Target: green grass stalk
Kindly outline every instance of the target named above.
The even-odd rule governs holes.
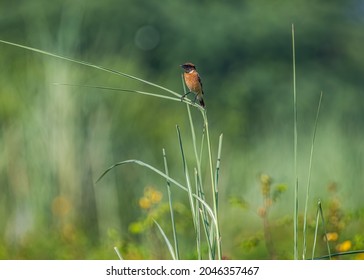
[[[117,247],[114,247],[114,251],[115,251],[119,259],[119,260],[123,260],[123,258],[120,252]]]
[[[318,230],[319,218],[319,210],[317,207],[316,216],[316,223],[315,228],[314,239],[313,244],[312,255],[312,259],[314,259],[315,250],[317,241]]]
[[[319,201],[318,206],[320,213],[320,214],[322,221],[324,232],[325,240],[328,252],[329,257],[331,254],[331,252],[328,239],[327,238],[326,239],[327,235],[326,225],[323,213],[322,205],[321,201]],[[331,257],[328,258],[331,259]]]
[[[195,207],[193,197],[193,192],[191,187],[190,178],[189,174],[186,160],[183,147],[182,140],[179,127],[177,126],[176,126],[178,138],[180,146],[183,164],[184,172],[186,180],[187,187],[190,206],[192,214],[193,222],[195,230],[197,230],[197,224]]]
[[[197,149],[197,143],[195,129],[193,120],[190,107],[187,103],[186,105],[187,110],[191,131],[192,141],[195,158],[196,164],[196,170],[195,174],[196,178],[196,193],[201,199],[205,200],[205,193],[203,188],[202,175],[201,162],[203,153],[204,131],[203,129],[201,144],[200,147],[200,154],[198,154]],[[200,207],[198,202],[196,202],[196,212],[201,212],[202,219],[204,230],[205,236],[208,243],[209,251],[209,259],[212,259],[214,254],[212,249],[211,240],[209,233],[210,224],[207,218],[206,210],[202,207]],[[183,86],[184,94],[186,94],[186,87],[183,81],[183,74],[182,77],[182,82]],[[200,216],[198,214],[198,219]],[[200,254],[199,258],[202,256]],[[197,229],[200,230],[200,228]]]
[[[167,245],[169,251],[171,255],[173,260],[177,260],[176,258],[174,249],[168,238],[162,228],[155,219],[154,221],[153,219],[154,222],[157,226],[164,240]]]
[[[303,234],[303,251],[302,258],[304,259],[306,258],[307,240],[307,223],[308,205],[310,190],[311,176],[313,157],[315,140],[316,136],[317,127],[320,111],[321,103],[323,95],[323,93],[321,92],[317,110],[316,119],[315,118],[314,129],[312,139],[310,155],[308,173],[308,177],[306,191],[306,196],[304,213]]]
[[[340,252],[334,253],[327,255],[322,256],[314,258],[314,260],[331,259],[332,257],[343,256],[357,254],[363,254],[364,252],[364,250],[352,250],[354,251]]]
[[[202,113],[204,121],[204,128],[205,126],[207,144],[209,160],[209,164],[211,183],[212,188],[211,189],[212,193],[213,207],[214,215],[217,221],[219,220],[218,217],[218,190],[216,182],[214,179],[214,170],[212,160],[212,154],[210,140],[208,121],[206,110],[203,110]],[[215,242],[214,242],[217,249],[217,258],[220,259],[222,258],[221,245],[221,238],[220,233],[219,226],[220,225],[216,224],[215,233]]]
[[[212,154],[211,150],[210,139],[208,129],[208,124],[206,112],[202,107],[198,106],[202,114],[204,122],[204,129],[202,135],[201,147],[200,151],[200,155],[198,155],[197,150],[197,144],[195,132],[194,125],[190,109],[187,104],[187,108],[191,130],[193,144],[195,156],[197,167],[197,172],[199,176],[199,181],[200,188],[201,198],[204,199],[204,193],[202,181],[201,164],[202,154],[203,148],[202,150],[205,131],[206,133],[207,145],[208,149],[210,174],[211,178],[213,207],[215,217],[218,221],[218,194],[216,182],[214,179],[214,174],[212,160]],[[219,229],[218,224],[214,231],[209,230],[209,224],[206,218],[203,208],[201,215],[202,215],[204,222],[206,237],[209,240],[215,240],[211,245],[210,252],[210,258],[215,259],[216,255],[215,248],[217,248],[217,258],[221,260],[221,241]],[[182,76],[182,80],[184,91],[186,94],[186,89]],[[221,146],[219,146],[220,152],[221,150]],[[213,233],[213,235],[210,234]],[[210,247],[210,241],[209,242]]]
[[[295,43],[294,24],[292,24],[292,48],[293,70],[293,97],[294,119],[294,176],[295,180],[294,187],[295,185],[294,192],[294,219],[293,217],[294,223],[294,259],[297,260],[298,258],[298,209],[299,205],[298,194],[299,190],[298,177],[298,169],[297,148],[298,144],[297,119],[297,105],[296,82],[296,75],[295,52]]]
[[[325,239],[327,247],[329,260],[330,258],[331,260],[331,253],[329,244],[327,238],[326,239],[327,234],[325,221],[323,213],[321,201],[319,199],[317,207],[316,220],[315,232],[314,239],[313,247],[312,252],[312,259],[314,259],[315,250],[317,241],[318,231],[319,218],[321,217],[322,222],[323,226]]]
[[[160,94],[157,94],[149,92],[136,90],[119,88],[109,87],[93,85],[80,85],[76,84],[60,83],[53,83],[53,85],[60,86],[66,86],[75,87],[88,88],[104,90],[111,91],[126,92],[131,93],[135,93],[148,96],[156,97],[169,100],[180,102],[180,98],[177,98]]]
[[[179,250],[177,234],[176,230],[176,226],[174,218],[173,206],[172,199],[171,188],[169,180],[167,178],[166,182],[167,186],[168,199],[170,211],[171,220],[172,228],[174,243],[174,251],[175,259],[178,260],[179,258]],[[165,169],[165,173],[168,177],[169,176],[169,172],[168,167],[166,153],[164,147],[162,151],[163,153],[164,165]]]
[[[220,167],[221,159],[222,143],[223,138],[223,134],[220,134],[219,141],[217,157],[216,169],[215,174],[215,181],[216,187],[217,189],[219,179]],[[217,199],[217,204],[218,202],[218,197]]]
[[[197,216],[196,215],[197,221],[197,226],[198,226],[196,230],[196,238],[198,259],[201,260],[202,260],[202,252],[201,233],[201,228],[200,224],[201,222],[199,213],[201,208],[199,203],[197,199],[195,204],[196,208],[196,212]],[[199,175],[197,170],[195,167],[194,171],[195,179],[195,185],[196,189],[195,190],[197,195],[200,196],[199,191],[199,181],[198,177]]]

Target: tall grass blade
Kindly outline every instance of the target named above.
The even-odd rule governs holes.
[[[314,129],[312,139],[310,155],[309,164],[308,174],[308,178],[306,190],[306,197],[304,214],[303,235],[303,258],[304,260],[306,256],[307,242],[306,238],[307,232],[307,219],[308,205],[310,189],[311,175],[312,166],[314,149],[317,127],[320,111],[321,103],[323,95],[323,93],[321,92],[317,110],[316,119],[315,118]]]
[[[193,120],[190,107],[187,105],[187,110],[191,131],[192,140],[195,158],[196,164],[196,171],[195,175],[196,183],[196,193],[201,199],[205,201],[205,195],[203,187],[202,177],[201,164],[204,138],[202,138],[200,148],[200,154],[198,154],[197,149],[198,151],[195,129]],[[209,258],[212,259],[212,253],[211,249],[210,238],[208,235],[210,224],[207,217],[206,210],[197,203],[196,204],[196,213],[201,212],[201,215],[205,234],[208,241],[209,251]],[[183,75],[182,77],[182,81],[184,92],[186,94],[186,89],[185,84],[183,81]],[[200,232],[200,228],[199,217],[201,216],[197,215],[198,223],[198,232]],[[202,133],[204,136],[204,129]],[[201,238],[200,234],[198,238]]]
[[[195,209],[194,201],[193,198],[193,194],[189,178],[189,175],[186,160],[184,153],[181,136],[179,127],[177,125],[177,132],[181,151],[185,175],[187,184],[190,206],[192,214],[195,232],[196,238],[196,246],[198,254],[200,254],[200,239],[199,234],[200,236],[200,231],[199,227],[200,227],[198,220],[199,220],[198,213]]]
[[[0,40],[0,43],[10,45],[38,53],[56,58],[67,61],[75,63],[100,70],[106,72],[121,76],[141,82],[160,89],[172,94],[178,97],[181,97],[181,95],[169,89],[159,85],[140,78],[118,71],[108,68],[96,65],[91,63],[70,58],[42,50],[19,44],[13,43],[8,41]]]
[[[216,171],[215,176],[215,180],[217,187],[218,185],[219,176],[220,170],[221,156],[222,146],[223,134],[221,134],[219,138],[218,152],[217,157]],[[217,197],[217,202],[215,203],[218,203],[218,199]]]
[[[200,207],[200,211],[199,212],[202,218],[202,220],[204,232],[208,247],[209,259],[212,260],[213,260],[215,256],[215,252],[213,248],[212,239],[213,241],[213,235],[211,234],[212,228],[207,218],[206,212],[204,212]]]
[[[199,184],[202,186],[201,169],[201,157],[199,157],[197,150],[197,144],[195,130],[193,121],[190,108],[187,104],[187,109],[189,120],[191,131],[192,140],[194,151],[195,158],[196,162],[197,169],[199,176]]]
[[[211,224],[205,209],[204,206],[197,201],[196,206],[196,208],[200,215],[197,217],[201,217],[203,227],[206,240],[207,240],[208,246],[209,252],[208,250],[210,260],[214,259],[214,257],[215,253],[213,251],[211,241],[211,237],[209,234],[211,231]],[[202,186],[198,184],[198,181],[196,177],[196,179],[197,193],[200,198],[205,201],[205,196],[202,189]],[[197,177],[198,176],[197,171],[197,169],[195,173]],[[200,223],[200,218],[199,221]],[[199,229],[200,231],[200,226]]]
[[[182,143],[182,141],[179,126],[178,128],[178,125],[176,126],[178,138],[181,151],[182,159],[183,163],[184,173],[185,174],[187,187],[190,205],[191,210],[194,224],[195,230],[197,229],[196,215],[193,197],[193,194],[190,181],[190,177],[189,174],[186,160]]]
[[[204,125],[202,132],[201,141],[200,153],[199,157],[201,161],[202,159],[204,145],[205,133],[205,127]]]
[[[313,244],[312,255],[312,259],[314,259],[315,250],[316,248],[317,238],[318,232],[319,218],[320,212],[319,214],[319,209],[317,208],[316,214],[316,218],[315,231]]]
[[[168,200],[169,204],[171,220],[174,243],[175,253],[175,257],[178,261],[179,257],[179,249],[177,236],[175,220],[174,219],[173,205],[172,200],[171,187],[168,178],[166,182],[167,186]],[[168,167],[166,153],[164,147],[162,151],[163,153],[164,165],[165,169],[165,173],[168,177],[169,176],[169,172]]]
[[[294,186],[295,184],[294,199],[294,259],[297,260],[298,258],[298,208],[299,204],[298,197],[298,189],[299,191],[298,179],[297,144],[298,140],[297,123],[297,105],[296,82],[296,76],[295,53],[295,43],[294,24],[292,24],[292,49],[293,71],[293,96],[294,118],[294,175],[295,181]]]
[[[328,239],[327,238],[326,239],[327,235],[326,225],[323,213],[322,204],[320,200],[318,205],[320,213],[320,214],[322,221],[324,232],[325,239],[328,252],[329,257],[331,254],[331,252]],[[331,259],[331,257],[328,258]]]
[[[199,185],[203,195],[202,197],[204,200],[204,195],[202,178],[201,163],[201,158],[202,154],[198,155],[197,148],[197,144],[195,131],[194,124],[192,117],[191,111],[189,106],[187,104],[187,109],[189,120],[191,131],[192,140],[195,158],[197,171],[197,177],[198,181],[197,182]],[[201,144],[202,147],[203,143],[203,141]],[[184,86],[184,90],[185,92],[185,88]]]
[[[206,110],[202,111],[204,121],[204,125],[206,133],[207,147],[208,150],[209,164],[211,183],[211,189],[212,193],[213,205],[214,215],[218,222],[218,208],[217,197],[218,191],[216,183],[214,174],[214,170],[212,160],[212,153],[211,148],[209,131],[208,124],[208,120]],[[216,245],[212,246],[217,248],[217,255],[218,259],[222,259],[221,245],[221,241],[220,230],[218,225],[217,223],[217,227],[215,229],[214,244],[216,241]]]
[[[223,134],[221,134],[219,138],[219,143],[218,147],[217,160],[215,174],[215,194],[214,203],[216,210],[217,212],[219,208],[219,201],[218,188],[218,184],[220,168],[221,158],[222,142],[223,138]],[[220,234],[217,230],[216,234],[218,250],[221,252],[219,247],[221,246],[221,239]]]
[[[163,230],[156,220],[153,220],[154,222],[157,226],[166,244],[171,255],[173,260],[176,260],[176,258],[174,250],[172,245],[168,239],[168,238]]]
[[[325,221],[323,213],[321,201],[319,200],[318,202],[316,218],[316,222],[315,231],[313,248],[312,253],[312,259],[314,259],[315,249],[317,240],[318,230],[318,224],[319,218],[320,216],[322,221],[324,232],[325,240],[327,247],[329,259],[331,259],[331,253],[330,248],[327,237],[327,233]]]
[[[196,220],[197,224],[196,235],[197,251],[198,259],[201,260],[202,258],[202,251],[201,234],[200,215],[198,214],[201,208],[199,203],[197,199],[195,204],[196,210]],[[195,180],[196,194],[199,195],[199,185],[198,172],[196,168],[194,170]]]

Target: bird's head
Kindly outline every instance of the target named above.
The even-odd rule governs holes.
[[[194,64],[187,62],[189,63],[187,63],[180,65],[184,70],[187,74],[188,73],[194,70],[196,70],[196,68]]]

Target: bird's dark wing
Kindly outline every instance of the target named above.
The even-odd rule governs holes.
[[[201,86],[202,94],[204,94],[203,89],[202,82],[200,77],[198,73],[198,80]]]

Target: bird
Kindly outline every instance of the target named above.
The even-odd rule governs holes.
[[[195,93],[194,103],[197,99],[202,107],[205,108],[205,104],[203,98],[203,93],[204,95],[201,79],[196,69],[195,65],[189,62],[179,65],[183,68],[184,72],[183,75],[185,83],[189,90],[188,92],[184,94],[181,98],[181,100],[190,93]]]

